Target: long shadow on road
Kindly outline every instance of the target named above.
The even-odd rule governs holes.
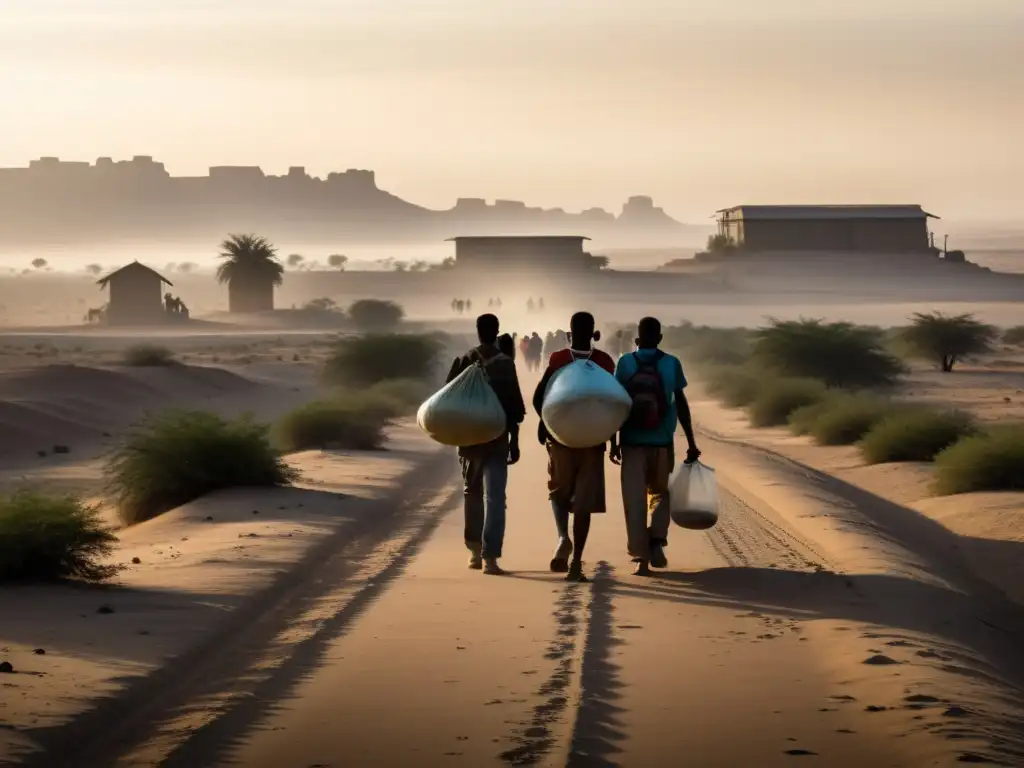
[[[255,596],[228,621],[217,636],[171,661],[168,666],[136,681],[121,695],[103,701],[94,709],[68,724],[37,735],[44,749],[26,758],[23,764],[43,768],[106,768],[134,749],[150,742],[181,714],[192,710],[197,702],[226,701],[205,724],[189,732],[160,765],[193,767],[230,763],[233,749],[319,666],[331,642],[340,636],[400,575],[437,528],[460,491],[440,503],[426,504],[437,496],[447,478],[447,460],[426,463],[412,474],[408,490],[383,500],[357,522],[322,541],[268,590]],[[269,670],[259,665],[263,653],[277,650],[278,636],[333,591],[349,584],[356,588],[336,613],[318,624],[311,636],[289,646],[282,662]],[[367,554],[394,538],[395,530],[406,531],[404,544],[366,581],[350,582]]]
[[[330,644],[343,635],[350,625],[386,592],[391,583],[403,573],[422,547],[431,537],[455,499],[455,493],[444,502],[440,504],[383,570],[367,581],[346,603],[343,608],[322,623],[314,634],[292,647],[289,656],[247,695],[236,699],[226,712],[191,732],[189,738],[172,752],[161,764],[164,768],[194,768],[201,765],[215,765],[233,762],[231,755],[257,725],[282,706],[281,702],[290,697],[301,682],[309,677],[321,664]]]
[[[581,690],[579,707],[566,768],[612,768],[619,765],[614,758],[622,752],[618,745],[626,738],[620,716],[623,710],[615,703],[621,698],[622,683],[619,678],[619,668],[613,657],[613,650],[623,642],[614,636],[614,608],[613,601],[615,586],[612,566],[603,561],[597,565],[593,582],[589,621],[581,664]]]
[[[775,616],[793,619],[846,621],[867,626],[865,637],[912,654],[912,663],[935,665],[940,672],[962,675],[988,684],[998,692],[988,729],[979,722],[978,737],[990,742],[991,751],[1012,762],[995,764],[1024,765],[1024,727],[1020,718],[1024,686],[1024,664],[1019,651],[1024,642],[1024,625],[1019,611],[946,588],[899,576],[875,574],[852,575],[749,567],[721,567],[698,572],[664,572],[649,581],[615,584],[615,593],[639,598],[726,609],[735,614]]]

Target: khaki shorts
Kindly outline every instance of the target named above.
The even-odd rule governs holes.
[[[575,513],[602,513],[606,512],[604,466],[605,450],[603,445],[590,448],[578,449],[568,448],[559,444],[547,442],[549,482],[548,480],[549,498],[561,507]]]

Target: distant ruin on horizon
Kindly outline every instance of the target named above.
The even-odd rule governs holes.
[[[527,206],[524,202],[498,199],[491,204],[480,198],[459,198],[453,208],[435,211],[409,202],[378,188],[374,171],[353,168],[321,178],[307,174],[304,167],[295,166],[282,176],[266,175],[259,166],[213,166],[207,176],[173,176],[151,156],[137,156],[124,162],[101,156],[94,164],[43,157],[19,168],[0,168],[0,245],[38,242],[81,242],[131,238],[216,238],[229,231],[257,231],[278,239],[349,241],[434,241],[458,235],[519,234],[582,234],[609,244],[674,245],[702,240],[706,227],[691,227],[671,218],[647,196],[630,196],[619,216],[597,207],[577,213]]]

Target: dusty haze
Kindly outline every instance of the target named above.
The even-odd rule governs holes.
[[[150,0],[5,0],[0,31],[0,86],[6,96],[0,166],[20,165],[43,154],[76,159],[154,154],[175,174],[203,173],[210,164],[258,164],[271,173],[302,163],[314,174],[350,165],[377,169],[383,187],[423,205],[446,208],[459,196],[508,197],[546,206],[617,208],[627,193],[651,194],[676,218],[703,222],[716,207],[741,203],[922,202],[948,224],[1019,219],[1024,156],[1014,138],[1024,134],[1024,80],[1019,58],[1024,8],[1017,0],[918,2],[903,0],[734,2],[635,0],[562,0],[556,9],[537,0],[470,2],[302,0],[284,5],[263,0],[157,3]]]

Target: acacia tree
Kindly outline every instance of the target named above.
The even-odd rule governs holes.
[[[304,258],[301,254],[294,253],[287,256],[287,266],[292,269],[300,269],[302,264],[303,264]]]
[[[86,266],[86,271],[90,274],[94,276],[98,276],[103,270],[102,265],[95,263]]]
[[[228,284],[230,311],[236,312],[260,311],[273,309],[273,288],[283,283],[284,268],[277,256],[276,249],[266,238],[252,234],[231,235],[221,243],[219,257],[224,260],[217,268],[217,278],[220,284]]]
[[[328,256],[328,265],[333,268],[343,272],[348,262],[348,257],[341,254],[332,254]]]
[[[998,330],[993,326],[980,322],[971,314],[948,316],[940,312],[927,313],[914,313],[911,325],[902,331],[901,338],[909,354],[924,359],[935,361],[942,372],[952,372],[955,365],[965,357],[990,351],[992,342],[998,337]]]
[[[47,260],[42,258],[35,258],[31,263],[32,267],[38,270],[45,268],[48,264]]]

